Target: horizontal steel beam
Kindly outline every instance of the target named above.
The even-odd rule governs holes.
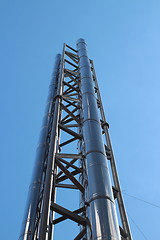
[[[55,184],[55,187],[64,188],[74,189],[78,189],[77,186],[76,186],[72,184]]]

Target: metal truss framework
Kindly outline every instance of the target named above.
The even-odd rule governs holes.
[[[40,139],[40,144],[38,148],[36,164],[30,189],[26,212],[21,234],[19,240],[51,240],[53,237],[53,227],[62,222],[69,219],[80,226],[80,230],[77,236],[74,237],[74,240],[107,239],[112,239],[117,240],[121,239],[132,240],[131,234],[124,205],[122,194],[120,186],[114,157],[108,130],[109,126],[106,120],[104,112],[93,61],[89,59],[88,63],[83,66],[80,65],[80,58],[87,57],[82,54],[83,48],[76,50],[64,43],[62,56],[57,55],[45,114],[44,120],[42,126],[42,133]],[[91,151],[86,153],[86,144],[84,134],[84,107],[82,103],[83,98],[82,93],[83,70],[87,66],[90,70],[94,92],[94,97],[96,100],[99,122],[101,129],[101,135],[103,135],[103,143],[105,151],[105,158],[111,169],[110,173],[112,180],[112,193],[114,200],[111,196],[95,195],[89,199],[88,188],[88,175],[89,167],[86,167],[86,160]],[[92,218],[90,211],[95,211],[89,206],[95,201],[100,201],[105,198],[105,202],[116,202],[119,219],[119,223],[117,237],[112,236],[112,232],[105,236],[96,235]],[[80,195],[80,203],[78,208],[74,210],[67,209],[56,201],[56,194],[58,188],[79,191]],[[83,45],[83,39],[79,43]]]

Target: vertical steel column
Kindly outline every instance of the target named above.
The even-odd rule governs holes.
[[[81,82],[82,106],[82,114],[83,116],[82,127],[85,149],[86,168],[88,185],[86,191],[87,189],[87,197],[86,202],[88,203],[87,212],[87,216],[89,219],[91,226],[91,240],[121,240],[119,229],[115,207],[114,199],[107,164],[107,160],[104,147],[101,131],[101,127],[98,114],[97,105],[93,83],[89,59],[88,59],[85,40],[79,39],[77,43],[77,47],[79,59],[79,67]],[[90,232],[89,226],[87,231]],[[88,233],[89,240],[90,238]]]
[[[58,82],[57,95],[55,101],[55,110],[53,118],[53,122],[51,134],[50,148],[51,150],[49,153],[47,166],[46,173],[46,177],[44,185],[43,204],[42,209],[40,226],[39,233],[39,240],[48,240],[48,234],[49,218],[51,200],[51,196],[53,185],[53,173],[55,161],[55,157],[56,149],[58,145],[58,125],[60,113],[60,100],[59,96],[62,95],[62,84],[64,76],[63,70],[64,68],[64,58],[65,50],[65,46],[64,44],[63,53],[61,59],[60,73],[59,76]]]
[[[30,240],[35,239],[35,231],[37,231],[36,227],[37,228],[40,217],[40,212],[39,205],[41,201],[43,189],[43,183],[44,173],[44,169],[46,162],[46,157],[48,150],[49,152],[48,137],[49,133],[52,123],[52,117],[54,109],[54,99],[57,93],[57,79],[59,71],[59,67],[61,58],[61,54],[57,54],[53,73],[51,83],[49,89],[49,95],[48,95],[46,107],[44,117],[42,124],[42,128],[40,136],[39,143],[37,150],[35,165],[33,173],[33,175],[31,183],[29,190],[27,204],[23,222],[22,227],[21,233],[19,239],[20,240]]]

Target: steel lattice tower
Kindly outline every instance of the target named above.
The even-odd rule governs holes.
[[[108,130],[109,126],[106,120],[104,112],[97,80],[93,63],[88,57],[85,40],[80,38],[77,43],[77,50],[76,50],[64,43],[62,55],[58,54],[56,57],[55,64],[44,116],[33,176],[29,192],[27,206],[21,233],[19,240],[49,240],[53,239],[53,227],[69,219],[73,222],[78,223],[78,232],[73,240],[119,240],[121,239],[132,240],[130,229],[125,209],[114,157]],[[57,202],[59,190],[57,189],[62,189],[66,197],[71,195],[71,191],[79,191],[80,200],[77,204],[77,209],[68,209]],[[62,231],[65,232],[65,228],[61,227]],[[70,199],[71,202],[76,200]],[[70,239],[66,236],[66,240]]]

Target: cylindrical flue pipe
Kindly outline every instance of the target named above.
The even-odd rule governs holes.
[[[57,54],[53,73],[51,83],[49,87],[49,95],[48,95],[46,107],[44,116],[42,124],[42,128],[40,136],[39,143],[37,150],[35,165],[32,178],[31,184],[29,189],[28,198],[25,214],[24,219],[22,226],[22,230],[20,235],[19,240],[29,240],[34,239],[35,229],[37,224],[38,218],[37,213],[38,205],[40,201],[42,188],[43,175],[43,171],[45,166],[46,156],[49,149],[48,137],[49,133],[52,123],[51,119],[54,108],[54,100],[57,93],[57,84],[61,55]]]
[[[82,117],[83,115],[82,128],[83,133],[85,148],[85,153],[86,165],[87,179],[88,183],[86,195],[86,202],[88,203],[87,212],[87,216],[90,222],[90,227],[88,227],[88,234],[91,228],[91,240],[121,240],[115,206],[111,183],[108,169],[107,164],[107,158],[105,152],[102,136],[102,131],[99,118],[97,104],[93,82],[91,71],[90,62],[87,53],[86,44],[84,39],[79,39],[77,43],[77,47],[79,59],[79,67],[81,83],[82,107]],[[90,239],[89,234],[87,239]]]

